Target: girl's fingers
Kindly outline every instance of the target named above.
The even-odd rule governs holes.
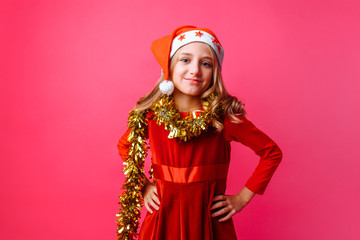
[[[157,210],[160,208],[151,200],[153,199],[148,199],[150,200],[144,200],[144,204],[147,210],[152,214],[153,212],[154,211],[150,208],[152,207]]]
[[[210,215],[213,217],[216,217],[220,215],[224,214],[229,211],[231,210],[227,207],[225,207],[217,211]]]
[[[159,210],[159,207],[153,202],[151,202],[150,205],[151,205],[153,209],[158,210]]]
[[[213,200],[213,201],[226,200],[226,196],[224,195],[218,195],[214,197]]]
[[[218,202],[212,205],[210,209],[211,210],[221,207],[227,206],[226,205],[225,201],[220,201],[222,202]]]
[[[224,200],[226,200],[226,196],[224,195],[218,195],[214,197],[213,200],[214,201],[219,201],[219,202],[216,203],[211,206],[210,210],[217,208],[226,206],[227,204],[228,203]],[[219,200],[223,200],[221,201]]]
[[[235,213],[236,212],[234,208],[233,210],[232,210],[224,217],[220,219],[219,218],[219,222],[222,222],[230,219]]]
[[[154,209],[159,210],[159,208],[160,202],[158,197],[157,196],[157,190],[155,185],[151,185],[153,186],[149,186],[147,190],[144,195],[144,204],[147,210],[151,213],[153,213],[153,211],[151,208],[151,207]]]
[[[153,212],[151,208],[149,207],[147,199],[146,201],[145,199],[144,204],[145,206],[148,211],[152,214]]]
[[[158,197],[154,194],[152,197],[153,202],[154,200],[159,206],[160,204],[160,202]]]
[[[213,201],[219,201],[211,206],[210,210],[217,209],[215,208],[224,207],[210,215],[214,217],[225,214],[227,215],[219,220],[220,223],[229,219],[238,212],[242,210],[242,209],[249,203],[237,195],[218,195],[213,198]]]
[[[157,203],[159,206],[160,204],[160,203],[159,199],[157,195],[157,190],[155,185],[152,190],[153,192],[151,195],[151,199]]]
[[[157,210],[159,209],[158,205],[151,199],[149,202],[152,207]]]

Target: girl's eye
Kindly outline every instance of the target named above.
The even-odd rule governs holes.
[[[185,58],[183,58],[179,61],[185,62],[189,62],[189,59]]]
[[[207,67],[211,67],[212,66],[211,63],[207,62],[203,62],[202,65]]]

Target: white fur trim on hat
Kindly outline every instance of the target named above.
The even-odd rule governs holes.
[[[168,80],[165,80],[161,82],[159,86],[160,91],[164,94],[170,95],[172,94],[174,90],[174,86],[173,82]]]
[[[202,42],[207,44],[212,47],[218,59],[219,65],[222,66],[223,59],[224,55],[224,51],[222,47],[215,37],[214,37],[210,34],[204,31],[200,30],[193,30],[180,34],[173,39],[171,48],[170,57],[171,58],[179,48],[189,43],[194,42]]]

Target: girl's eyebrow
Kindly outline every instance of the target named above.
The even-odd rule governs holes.
[[[180,55],[184,55],[193,56],[193,54],[185,52],[181,52]],[[212,60],[210,56],[204,56],[206,57],[202,57],[204,58]]]

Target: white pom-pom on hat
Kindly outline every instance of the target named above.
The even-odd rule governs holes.
[[[164,80],[164,81],[160,83],[159,87],[160,91],[164,94],[170,95],[172,94],[174,90],[174,86],[173,82],[168,80]]]

